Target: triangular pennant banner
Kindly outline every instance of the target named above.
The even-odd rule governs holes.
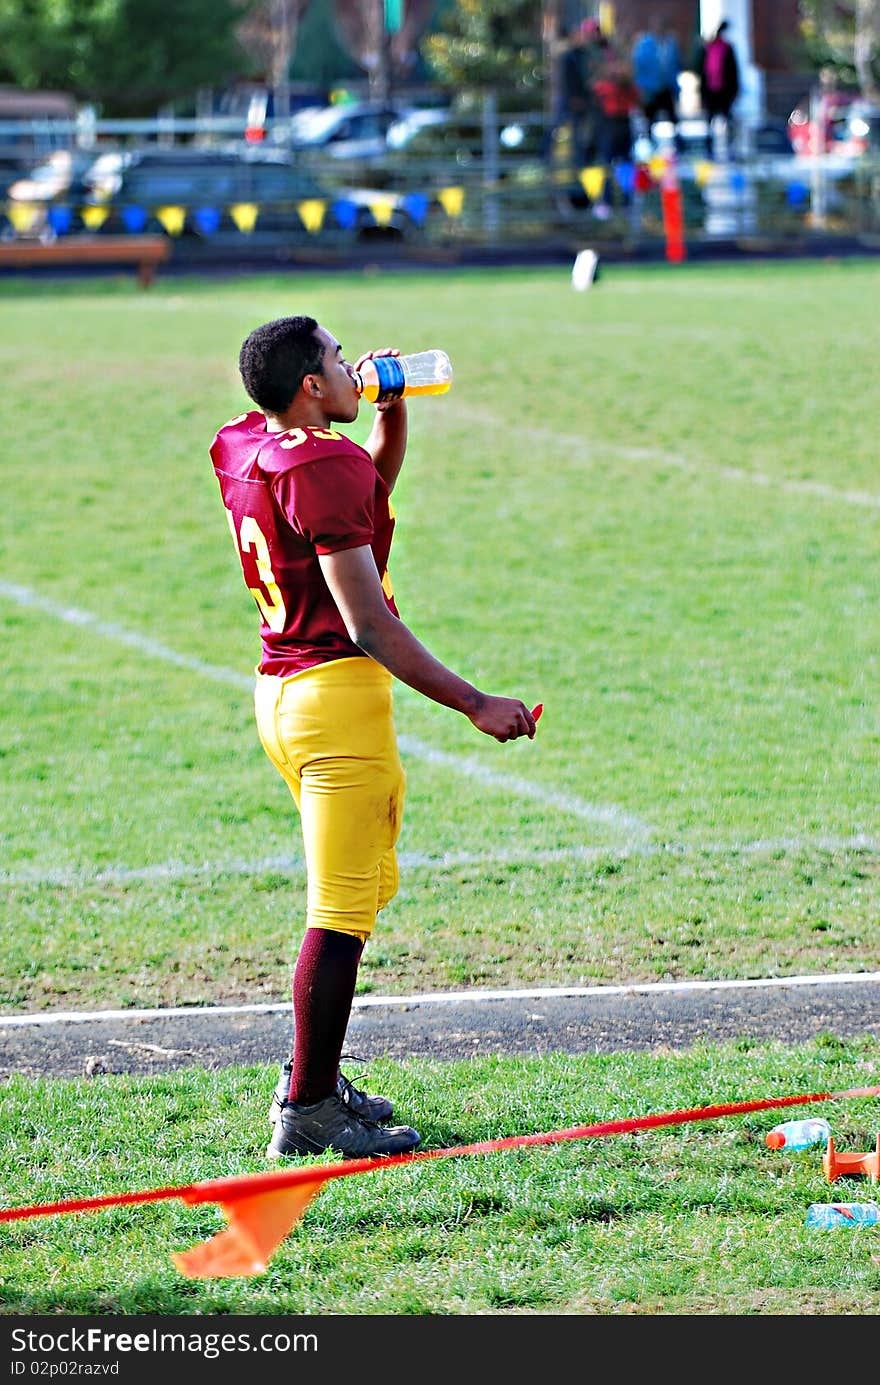
[[[106,220],[109,214],[109,207],[105,205],[91,205],[83,208],[81,213],[83,224],[88,230],[93,231],[100,229]]]
[[[129,204],[122,208],[122,218],[126,231],[135,234],[143,231],[146,226],[148,218],[147,209],[135,204]]]
[[[313,233],[320,231],[323,225],[326,209],[326,202],[321,199],[307,199],[297,204],[297,210],[303,225],[308,232]]]
[[[389,225],[394,209],[394,203],[388,199],[379,198],[370,202],[369,206],[377,225],[383,227]]]
[[[401,204],[403,208],[411,218],[415,224],[422,225],[427,215],[429,200],[423,193],[409,193],[404,196]]]
[[[655,155],[649,161],[648,167],[652,176],[656,181],[660,181],[665,175],[667,166],[667,159],[659,155]]]
[[[39,212],[38,206],[33,204],[9,202],[7,212],[9,220],[16,232],[20,234],[28,234],[36,224]]]
[[[71,207],[61,204],[53,204],[47,210],[47,217],[49,225],[56,235],[65,235],[70,231],[73,221],[73,212]]]
[[[628,161],[624,160],[615,165],[614,170],[615,181],[622,192],[626,195],[632,192],[634,186],[635,176],[635,168],[633,164]]]
[[[218,230],[221,220],[221,213],[219,209],[212,207],[204,206],[196,209],[193,213],[193,222],[199,232],[205,235],[212,235]]]
[[[714,172],[714,165],[711,161],[705,160],[700,160],[695,165],[694,172],[697,185],[702,188],[712,179]]]
[[[798,181],[794,181],[788,185],[786,192],[786,198],[788,205],[795,207],[802,205],[807,199],[809,195],[809,190],[805,184]]]
[[[438,193],[438,200],[448,216],[455,218],[461,215],[464,203],[464,189],[458,186],[442,188]]]
[[[258,205],[253,203],[237,203],[229,207],[230,214],[238,230],[243,233],[248,234],[252,232],[256,224],[259,211]]]
[[[604,188],[606,173],[603,166],[592,166],[579,171],[579,179],[589,199],[594,201],[601,197]]]
[[[160,223],[170,236],[178,236],[183,232],[186,216],[186,208],[176,205],[171,205],[156,208],[156,216]]]
[[[357,217],[357,205],[349,199],[342,198],[335,200],[332,206],[332,215],[338,226],[343,229],[351,229],[355,224]]]

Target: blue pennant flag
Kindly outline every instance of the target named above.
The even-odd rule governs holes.
[[[737,192],[743,191],[746,186],[746,178],[744,172],[738,168],[731,171],[729,180],[731,189]]]
[[[47,211],[47,217],[49,225],[56,235],[65,235],[70,231],[73,219],[72,207],[63,205],[57,204],[49,207]]]
[[[427,214],[429,199],[422,193],[409,193],[403,197],[401,205],[414,222],[419,226],[423,223]]]
[[[358,209],[355,203],[347,199],[338,199],[332,204],[331,213],[338,226],[344,229],[350,229],[356,222]]]
[[[635,182],[636,171],[634,165],[628,161],[621,161],[614,166],[614,176],[620,190],[626,195],[630,194],[633,190]]]
[[[219,209],[213,207],[205,206],[196,209],[193,214],[193,221],[197,230],[204,235],[215,234],[219,227],[221,219],[221,213]]]
[[[122,218],[126,231],[136,234],[144,230],[147,223],[147,210],[139,206],[133,204],[124,206],[122,210]]]
[[[788,204],[794,207],[802,205],[807,199],[808,195],[808,189],[802,182],[794,181],[788,185],[786,192],[786,196]]]

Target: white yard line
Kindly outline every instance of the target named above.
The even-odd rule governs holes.
[[[440,853],[400,851],[398,864],[406,871],[428,870],[435,873],[469,867],[542,866],[574,862],[597,863],[663,856],[680,858],[757,856],[763,854],[796,854],[807,851],[880,853],[880,839],[861,834],[852,836],[783,837],[746,840],[694,841],[677,843],[635,843],[625,846],[574,845],[554,848],[499,849],[485,852],[449,851]],[[296,855],[279,855],[246,860],[227,859],[195,864],[171,861],[138,867],[116,866],[46,870],[0,871],[0,885],[16,887],[84,888],[88,886],[115,885],[143,882],[176,883],[226,877],[260,877],[273,872],[305,876],[305,859]]]
[[[614,805],[596,804],[524,779],[492,770],[473,757],[460,756],[437,749],[414,737],[401,734],[399,744],[404,755],[449,768],[457,774],[503,791],[514,798],[539,802],[545,806],[583,820],[612,826],[631,837],[644,839],[650,835],[651,827],[644,820]],[[158,641],[101,618],[89,611],[57,603],[26,587],[0,580],[0,594],[22,606],[37,609],[63,622],[84,628],[117,644],[133,648],[151,658],[187,669],[211,680],[250,691],[253,687],[253,677],[220,667],[180,653]]]
[[[821,501],[869,509],[880,509],[880,494],[849,488],[842,489],[819,481],[775,476],[759,470],[717,464],[703,457],[688,458],[681,453],[656,448],[621,446],[606,440],[589,441],[582,436],[522,425],[517,428],[517,437],[531,439],[545,449],[551,446],[556,451],[597,460],[614,456],[625,460],[672,467],[684,473],[714,477],[737,484],[746,484],[781,493],[815,498]],[[473,422],[495,431],[501,426],[501,420],[489,410],[476,407],[459,410],[459,422],[463,412]]]
[[[454,1004],[474,1005],[519,1000],[537,1001],[561,998],[604,999],[614,996],[696,993],[753,989],[817,988],[837,985],[880,984],[880,971],[838,974],[733,980],[668,982],[572,987],[429,993],[418,995],[354,997],[353,1009],[440,1006]],[[201,1006],[87,1011],[55,1012],[0,1017],[0,1028],[16,1028],[111,1021],[136,1021],[164,1018],[196,1018],[209,1015],[264,1014],[289,1014],[290,1002],[220,1006]]]

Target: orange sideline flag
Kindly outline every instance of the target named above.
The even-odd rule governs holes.
[[[225,1230],[184,1252],[172,1254],[172,1260],[182,1274],[190,1278],[249,1276],[265,1271],[272,1254],[325,1184],[326,1178],[318,1177],[311,1181],[290,1187],[249,1195],[239,1194],[220,1199],[219,1204],[229,1224]]]
[[[620,1134],[826,1100],[880,1096],[880,1086],[873,1086],[725,1103],[585,1125],[560,1130],[500,1138],[472,1144],[381,1157],[346,1160],[330,1164],[237,1175],[191,1184],[70,1199],[47,1204],[0,1208],[0,1223],[53,1214],[79,1212],[179,1198],[187,1204],[213,1203],[221,1207],[229,1226],[209,1239],[171,1257],[181,1273],[190,1278],[249,1276],[264,1272],[272,1253],[329,1180],[430,1160],[487,1153]]]

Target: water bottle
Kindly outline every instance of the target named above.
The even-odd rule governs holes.
[[[448,355],[440,349],[430,349],[413,355],[372,357],[364,361],[356,375],[356,383],[363,398],[373,403],[382,403],[413,395],[439,395],[448,391],[452,381],[452,366]]]
[[[875,1202],[853,1202],[849,1203],[813,1203],[808,1207],[805,1221],[807,1226],[813,1228],[827,1228],[842,1226],[872,1225],[880,1222],[880,1205]]]
[[[826,1144],[832,1133],[828,1122],[820,1117],[785,1122],[774,1127],[765,1137],[767,1147],[774,1150],[799,1151],[819,1143]]]

